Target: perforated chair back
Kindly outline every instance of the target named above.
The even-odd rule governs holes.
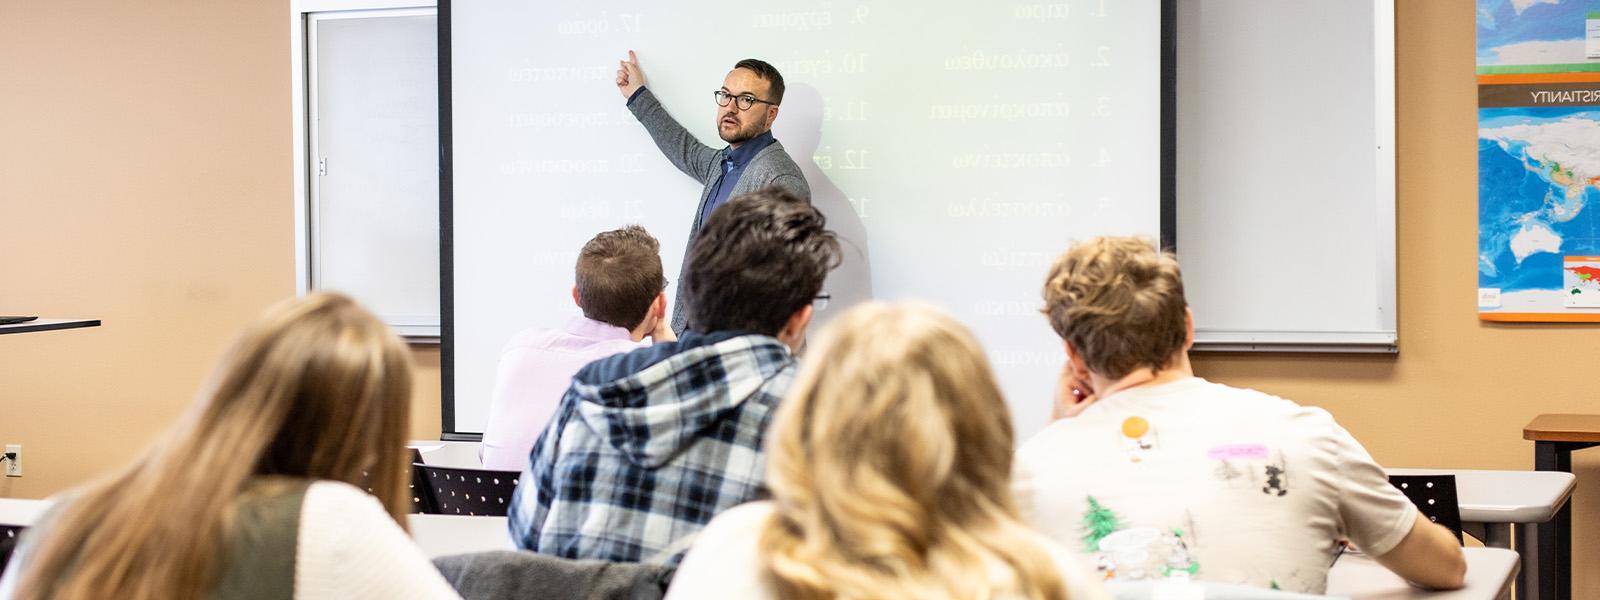
[[[449,514],[487,516],[503,516],[507,515],[520,472],[461,468],[420,465],[420,469],[435,514]]]
[[[408,513],[415,514],[436,514],[437,512],[432,503],[432,498],[427,492],[428,487],[424,481],[424,474],[422,470],[424,464],[420,451],[414,447],[409,449],[411,454],[411,482],[409,486],[409,493],[411,497]]]
[[[420,451],[415,448],[409,448],[410,453],[411,475],[408,490],[411,500],[408,506],[408,513],[415,514],[430,514],[436,512],[430,509],[430,498],[424,493],[426,486],[422,484],[422,475],[418,467],[422,462]],[[367,471],[363,471],[362,487],[370,494],[375,493],[368,480],[371,476]]]
[[[1400,489],[1419,509],[1421,513],[1431,521],[1447,528],[1453,533],[1460,543],[1463,538],[1463,529],[1454,475],[1443,474],[1439,475],[1391,475],[1389,479],[1392,485]]]
[[[16,547],[22,532],[26,527],[15,525],[6,525],[0,524],[0,574],[4,573],[8,563]]]

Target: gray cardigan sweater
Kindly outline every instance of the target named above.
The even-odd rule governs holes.
[[[703,212],[712,195],[727,148],[716,149],[702,143],[670,116],[648,88],[642,88],[627,107],[645,128],[665,157],[677,168],[704,185],[688,238],[691,247],[704,217]],[[770,187],[779,187],[809,202],[810,191],[801,170],[784,149],[781,143],[775,141],[758,153],[745,168],[731,191],[729,198]],[[682,282],[687,266],[687,251],[686,247],[685,264],[679,275],[679,285],[672,318],[672,329],[681,334],[687,325]]]

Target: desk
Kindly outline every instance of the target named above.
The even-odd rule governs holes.
[[[80,328],[100,326],[101,322],[97,319],[40,319],[23,323],[0,325],[0,335],[66,329]]]
[[[483,469],[478,453],[480,444],[476,442],[443,441],[431,440],[410,440],[407,445],[418,450],[422,455],[424,464],[456,468],[462,468]]]
[[[1461,517],[1464,524],[1477,524],[1477,528],[1468,527],[1468,532],[1478,537],[1489,547],[1510,548],[1510,530],[1514,524],[1516,531],[1516,549],[1523,559],[1517,577],[1519,599],[1536,599],[1538,590],[1554,585],[1554,572],[1546,579],[1538,579],[1542,571],[1533,533],[1536,524],[1549,522],[1568,501],[1575,486],[1575,477],[1569,473],[1546,471],[1461,470],[1428,469],[1386,469],[1390,475],[1450,474],[1455,476]]]
[[[1495,548],[1463,548],[1467,563],[1466,586],[1461,590],[1433,592],[1415,588],[1365,555],[1349,554],[1343,555],[1330,571],[1327,595],[1348,597],[1354,600],[1404,599],[1451,600],[1496,600],[1507,595],[1512,580],[1518,570],[1518,555],[1510,550]],[[516,549],[509,538],[506,517],[408,514],[412,537],[429,558],[461,553]]]
[[[515,550],[508,532],[508,518],[501,517],[410,514],[408,524],[412,537],[430,558],[444,555],[495,550]],[[52,505],[51,500],[36,500],[0,498],[0,525],[32,526]]]
[[[0,525],[25,526],[32,526],[39,517],[51,507],[52,501],[45,500],[0,498]]]
[[[412,538],[429,558],[464,553],[516,549],[509,535],[507,517],[419,514],[410,514],[407,519]]]
[[[1497,600],[1506,597],[1510,590],[1510,584],[1518,568],[1518,556],[1510,550],[1494,548],[1463,548],[1467,568],[1464,587],[1460,590],[1430,591],[1414,587],[1367,556],[1358,554],[1344,554],[1329,571],[1326,597],[1274,591],[1240,585],[1197,582],[1192,584],[1137,582],[1110,582],[1107,587],[1118,600],[1149,600],[1153,598],[1211,598],[1269,600],[1338,598],[1344,600]],[[1157,595],[1157,586],[1178,588],[1163,590],[1167,595]]]
[[[1354,600],[1426,599],[1431,600],[1494,600],[1507,597],[1511,582],[1518,569],[1518,555],[1513,551],[1497,548],[1463,548],[1467,566],[1464,589],[1448,591],[1429,591],[1415,588],[1368,556],[1357,554],[1347,554],[1341,557],[1329,573],[1327,595],[1348,597]]]
[[[1558,471],[1571,473],[1571,452],[1600,444],[1600,415],[1541,414],[1524,427],[1523,438],[1535,442],[1535,468],[1539,471]],[[1542,557],[1538,578],[1542,581],[1553,581],[1553,585],[1539,589],[1541,600],[1571,600],[1571,508],[1570,503],[1558,511],[1552,521],[1538,526],[1537,531],[1538,554]]]

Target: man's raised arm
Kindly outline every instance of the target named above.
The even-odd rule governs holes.
[[[629,50],[627,60],[620,61],[616,82],[619,91],[628,102],[628,108],[645,128],[665,157],[678,169],[704,185],[718,174],[715,157],[717,150],[700,142],[670,116],[647,88],[634,51]]]

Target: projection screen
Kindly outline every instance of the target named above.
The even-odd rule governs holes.
[[[702,186],[671,166],[627,109],[614,81],[618,61],[634,49],[650,88],[671,114],[703,142],[718,147],[713,94],[735,62],[750,56],[779,68],[789,87],[773,132],[805,171],[815,202],[844,241],[846,262],[825,285],[834,301],[818,315],[812,333],[856,301],[918,299],[950,311],[978,335],[1002,384],[1021,438],[1043,427],[1065,352],[1038,310],[1045,269],[1071,240],[1106,234],[1162,234],[1162,2],[1158,0],[1043,2],[892,2],[865,0],[647,3],[606,0],[441,2],[447,78],[445,215],[444,430],[448,436],[483,432],[500,349],[514,333],[531,326],[558,327],[578,311],[570,296],[576,252],[593,234],[635,222],[658,237],[668,278],[678,274]]]

